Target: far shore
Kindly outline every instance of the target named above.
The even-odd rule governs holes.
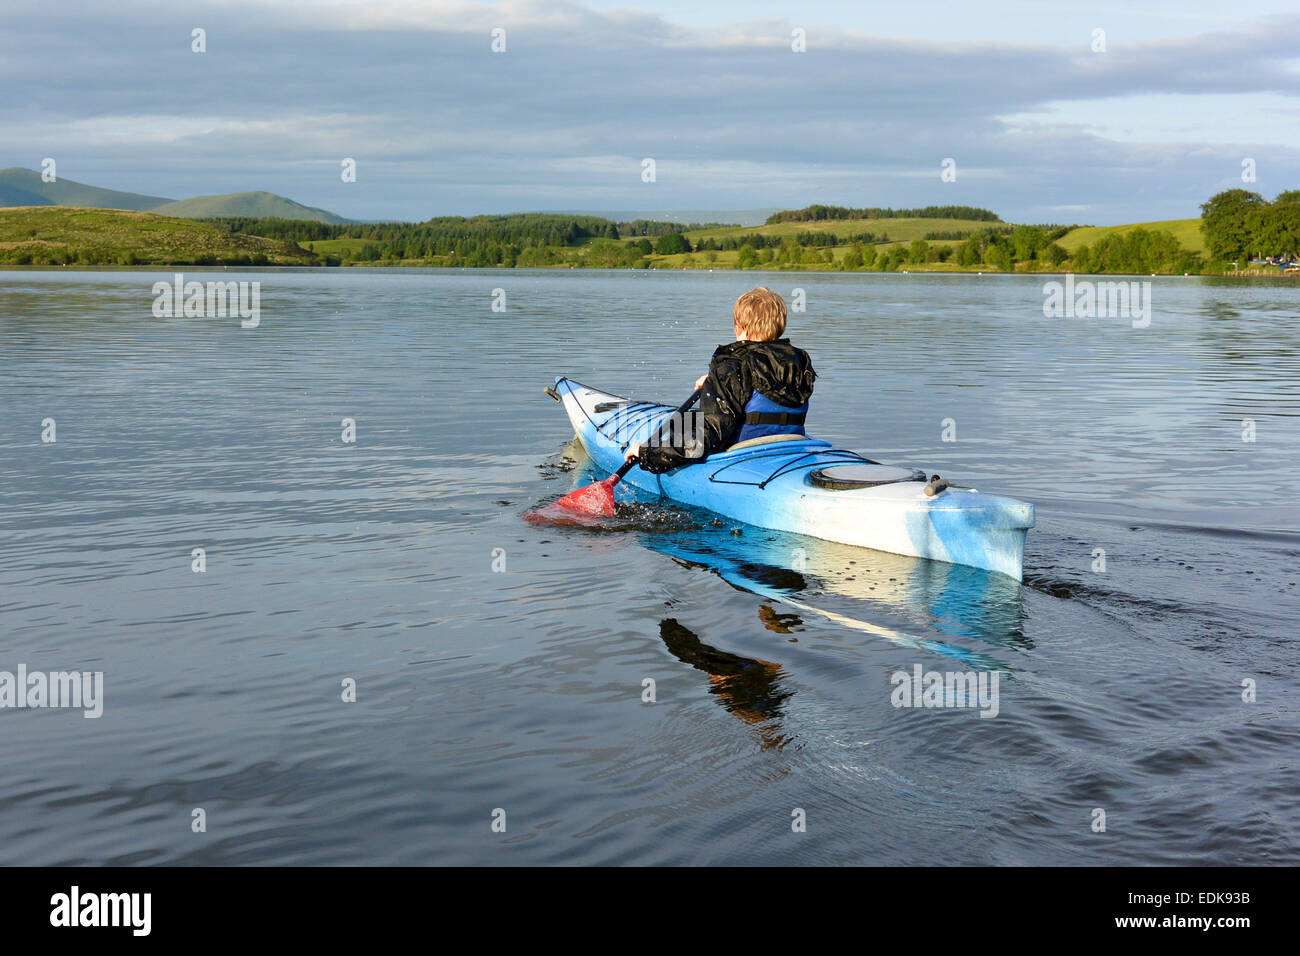
[[[733,269],[722,267],[653,267],[637,269],[563,265],[516,267],[492,266],[478,267],[437,265],[414,261],[354,263],[337,266],[314,264],[222,265],[182,263],[142,265],[121,265],[117,264],[17,265],[0,264],[0,272],[113,272],[132,273],[189,272],[200,273],[223,272],[263,272],[336,271],[349,269],[384,270],[424,269],[451,272],[499,273],[541,271],[548,272],[629,272],[769,274],[804,274],[834,276],[905,276],[910,275],[947,276],[1006,276],[1051,278],[1069,275],[1091,277],[1225,279],[1300,279],[1300,270],[1240,271],[1220,273],[1138,273],[1116,272],[1082,273],[1065,270],[1030,270],[1000,271],[986,268],[981,270],[960,268],[915,268],[894,271],[823,269],[803,267]]]
[[[365,267],[505,270],[528,269],[839,274],[873,274],[1209,276],[1290,279],[1300,277],[1300,264],[1294,254],[1276,256],[1288,269],[1265,264],[1260,250],[1210,217],[1113,226],[1021,225],[1004,222],[991,211],[970,207],[928,207],[904,210],[815,207],[781,212],[759,227],[643,221],[618,223],[597,217],[529,213],[471,219],[453,217],[426,222],[334,225],[311,221],[247,218],[198,220],[136,211],[64,206],[0,208],[0,269],[142,270]],[[1300,205],[1279,199],[1273,208],[1278,227],[1300,226]],[[1273,246],[1296,246],[1284,229]],[[1230,191],[1206,205],[1237,202]]]

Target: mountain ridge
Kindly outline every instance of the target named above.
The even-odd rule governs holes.
[[[264,191],[199,196],[165,203],[149,211],[156,214],[190,218],[244,217],[259,218],[278,218],[316,221],[334,224],[347,224],[349,220],[325,209],[307,206],[286,197]]]
[[[152,213],[191,219],[233,217],[280,218],[346,224],[351,221],[328,210],[304,205],[286,197],[264,191],[209,195],[180,199],[113,190],[61,178],[54,182],[45,182],[38,172],[20,166],[0,170],[0,208],[35,206],[57,206],[112,209]]]

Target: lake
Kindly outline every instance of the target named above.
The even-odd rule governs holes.
[[[1300,291],[1293,282],[1153,277],[1150,320],[1045,316],[1044,276],[371,269],[187,271],[187,279],[260,282],[260,319],[155,317],[153,285],[174,272],[0,271],[0,670],[103,672],[102,717],[63,707],[0,710],[0,864],[1294,864],[1300,861]],[[788,327],[820,371],[808,430],[871,457],[1035,503],[1022,586],[994,574],[775,534],[638,494],[615,520],[594,528],[532,526],[520,515],[593,478],[561,409],[541,392],[559,373],[622,394],[678,404],[730,330],[733,299],[760,282],[805,305]],[[999,675],[997,716],[957,707],[894,707],[895,675],[917,669]]]

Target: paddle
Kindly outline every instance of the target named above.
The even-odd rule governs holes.
[[[615,509],[614,487],[639,460],[635,457],[628,460],[613,474],[606,480],[575,490],[555,503],[555,507],[597,515],[614,516]],[[697,401],[702,389],[696,389],[686,401],[668,417],[673,418],[683,414]]]

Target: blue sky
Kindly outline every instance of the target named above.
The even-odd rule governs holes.
[[[0,28],[0,166],[34,167],[53,156],[63,179],[174,197],[263,189],[357,218],[424,219],[434,215],[548,209],[746,209],[824,204],[908,206],[955,203],[990,207],[1009,220],[1101,224],[1192,216],[1209,194],[1241,184],[1241,161],[1252,158],[1265,196],[1300,184],[1300,6],[1268,0],[1235,9],[1205,2],[1066,4],[1009,0],[976,3],[686,2],[357,2],[353,0],[61,3],[7,0]],[[338,172],[345,156],[358,161],[357,183],[343,183]],[[190,52],[194,27],[207,30],[207,53]],[[506,52],[489,49],[494,27],[506,30]],[[940,180],[944,158],[956,160],[956,181]],[[795,28],[806,32],[807,51],[790,50]],[[641,181],[645,157],[656,162],[656,182]],[[1095,29],[1105,30],[1105,52],[1092,50]]]

